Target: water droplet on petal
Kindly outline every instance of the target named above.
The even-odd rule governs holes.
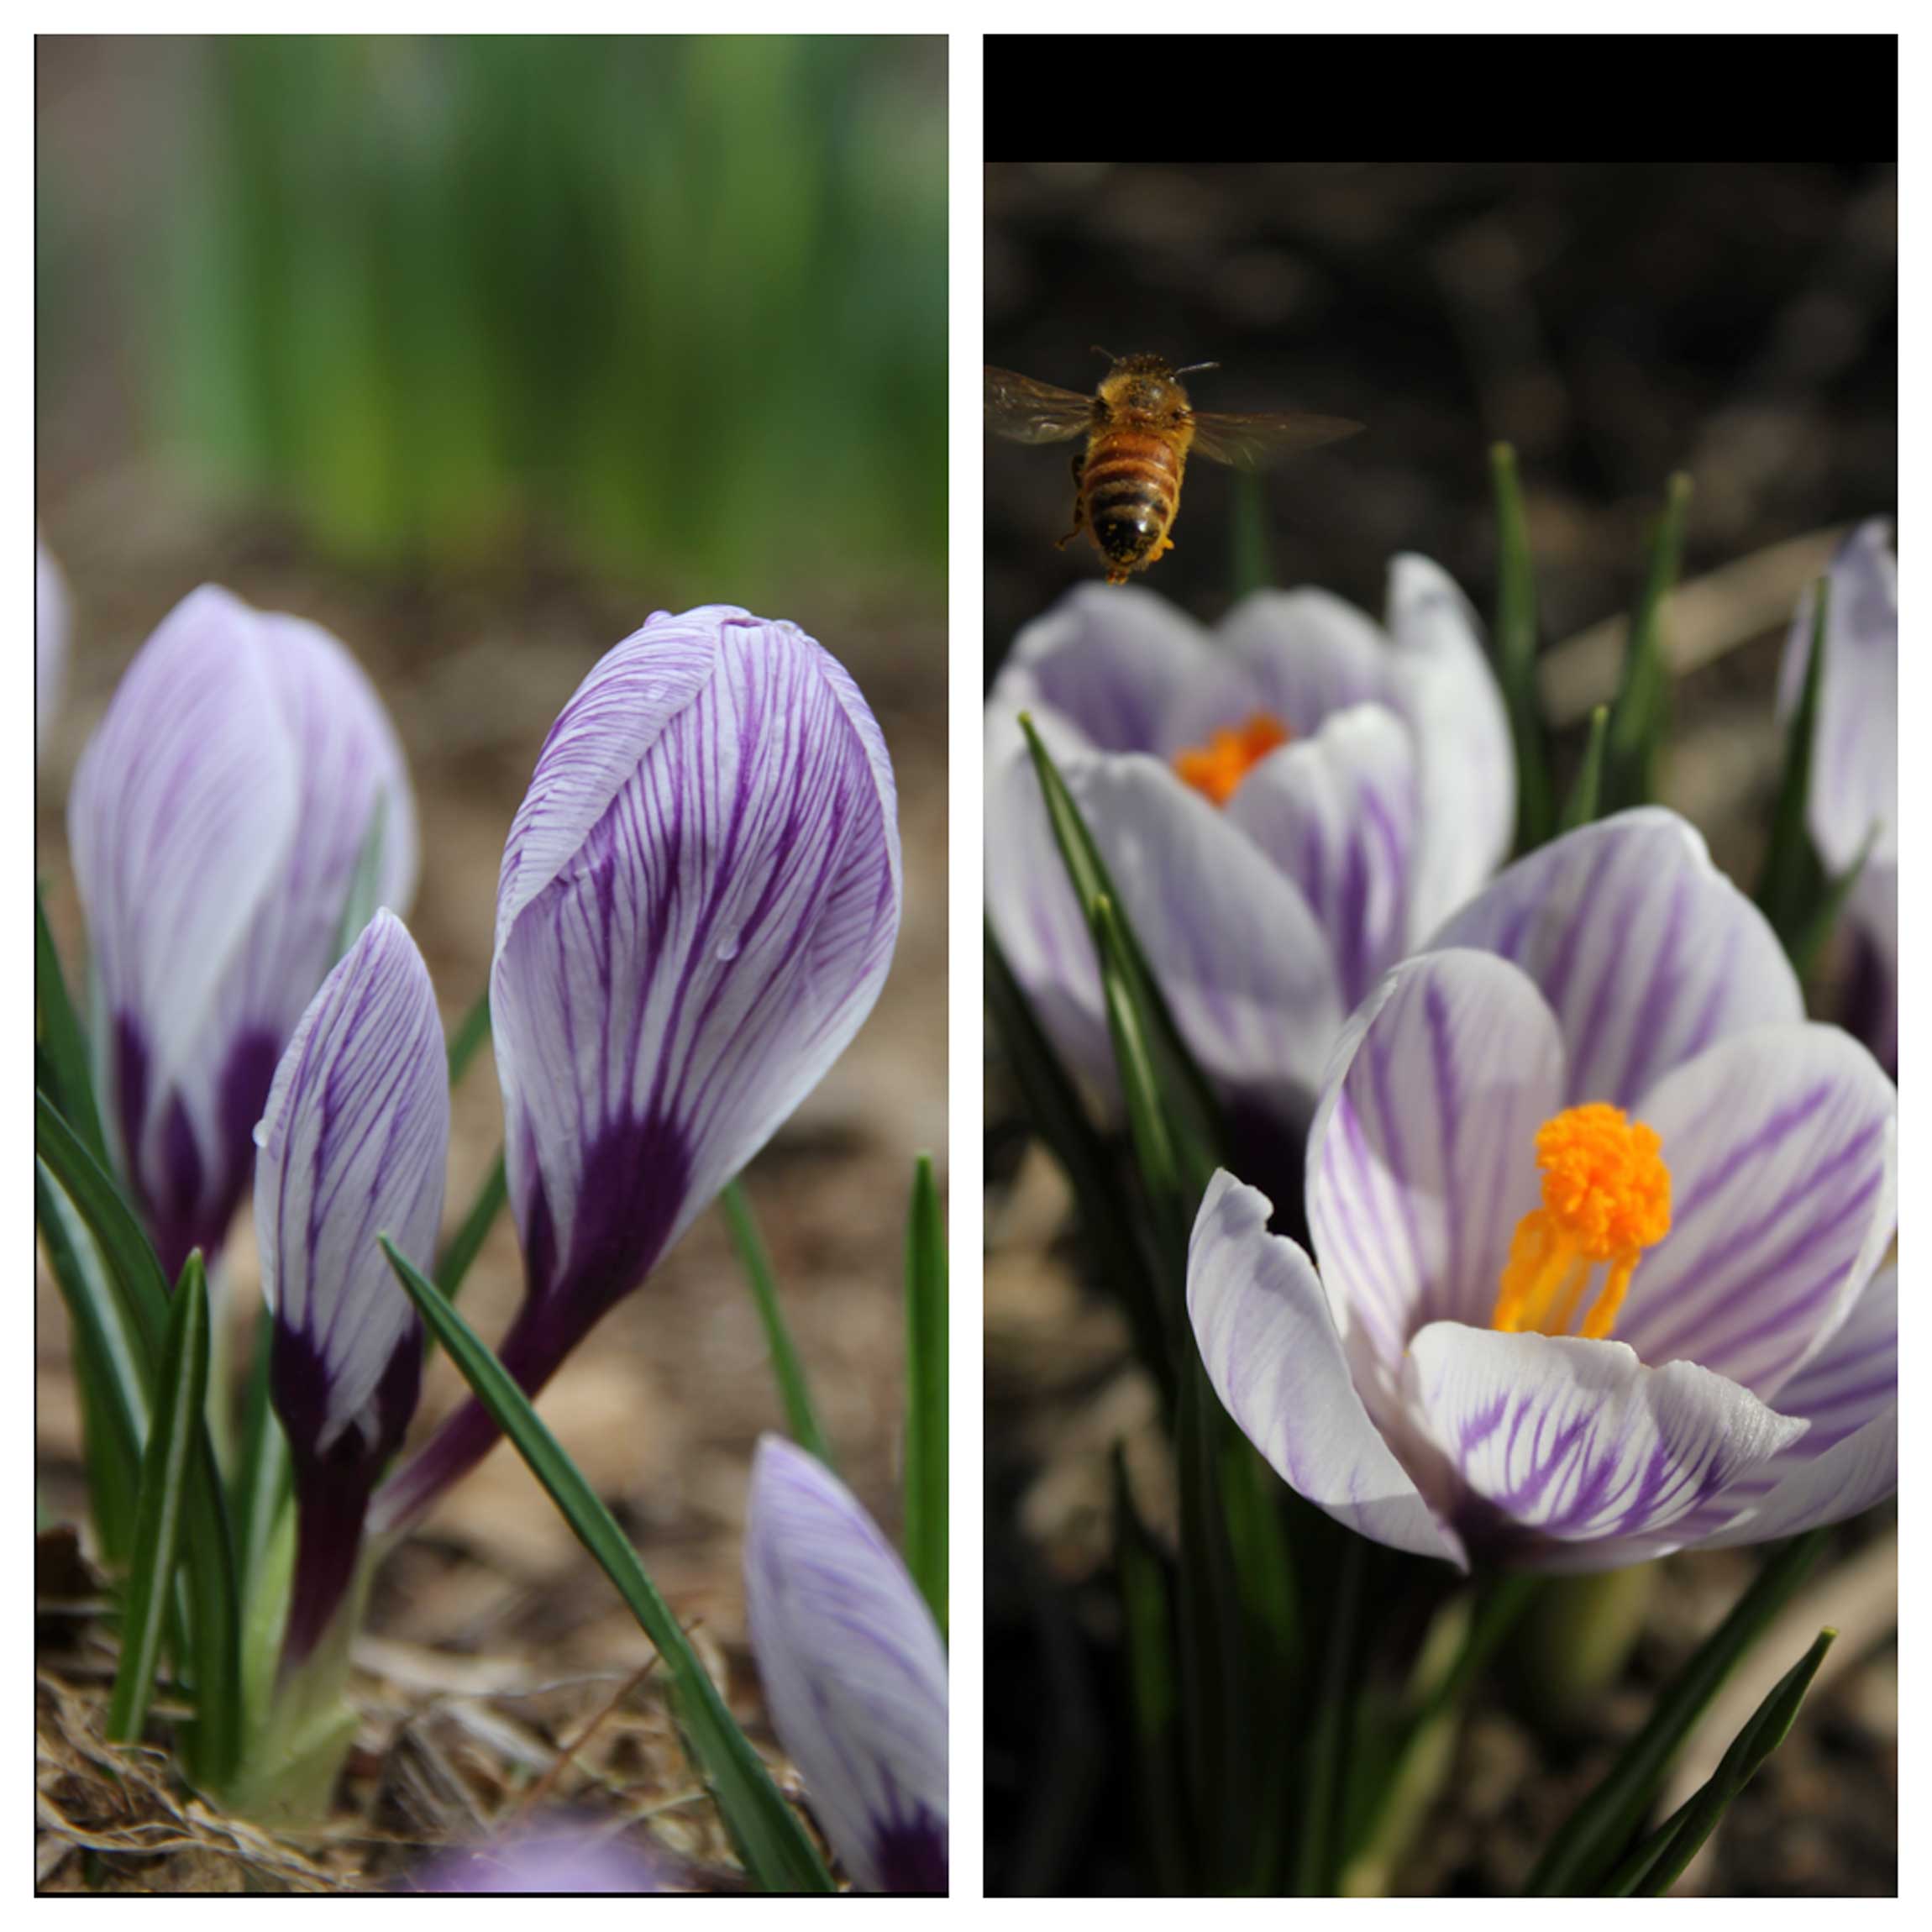
[[[732,932],[721,938],[716,948],[716,957],[722,963],[728,963],[737,957],[740,949],[740,937],[736,932]]]

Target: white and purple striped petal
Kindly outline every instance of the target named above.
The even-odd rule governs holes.
[[[505,1365],[533,1393],[610,1307],[638,1286],[665,1250],[795,1108],[843,1051],[872,1007],[890,964],[901,908],[900,858],[891,769],[878,726],[843,668],[795,626],[712,606],[675,617],[661,612],[601,660],[553,727],[507,842],[501,874],[491,1012],[504,1104],[509,1193],[525,1257],[526,1300],[498,1349]],[[385,1521],[412,1515],[495,1441],[487,1412],[470,1403],[385,1494]]]
[[[1260,705],[1297,738],[1313,735],[1334,712],[1365,703],[1389,703],[1394,696],[1387,637],[1370,617],[1347,601],[1326,591],[1307,587],[1289,591],[1265,590],[1251,594],[1226,615],[1216,633],[1221,646],[1249,671]],[[1187,743],[1205,736],[1205,724],[1237,724],[1239,718],[1224,716],[1193,722]]]
[[[1019,633],[993,687],[991,701],[1009,710],[1057,713],[1099,750],[1152,751],[1168,756],[1190,740],[1170,741],[1173,715],[1191,690],[1221,684],[1230,664],[1207,632],[1160,596],[1141,586],[1115,587],[1089,584],[1074,590]],[[1237,707],[1251,694],[1243,687],[1226,701]]]
[[[1727,1378],[1686,1362],[1650,1369],[1622,1342],[1483,1330],[1441,1321],[1421,1329],[1410,1341],[1405,1375],[1410,1409],[1467,1488],[1457,1525],[1473,1543],[1504,1560],[1534,1565],[1543,1543],[1609,1546],[1616,1539],[1657,1536],[1775,1457],[1804,1431],[1804,1422],[1777,1414]]]
[[[754,1462],[745,1537],[747,1620],[774,1730],[801,1772],[816,1816],[853,1882],[869,1892],[946,1893],[948,1867],[948,1702],[946,1655],[937,1626],[904,1564],[849,1491],[813,1457],[769,1434],[761,1440]]]
[[[38,754],[58,708],[65,686],[69,637],[69,602],[66,585],[60,569],[35,533],[35,642],[34,683],[35,747]]]
[[[1394,713],[1378,705],[1361,705],[1333,713],[1313,737],[1294,741],[1262,760],[1243,780],[1224,811],[1298,887],[1330,942],[1342,1006],[1352,1009],[1407,948],[1411,869],[1418,837],[1418,789],[1413,738]]]
[[[1729,1521],[1704,1541],[1708,1547],[1761,1541],[1850,1518],[1893,1494],[1898,1482],[1897,1269],[1895,1263],[1877,1272],[1826,1347],[1783,1386],[1777,1397],[1778,1410],[1809,1423],[1806,1435],[1717,1499]]]
[[[1391,1416],[1403,1353],[1416,1328],[1437,1320],[1483,1325],[1490,1320],[1516,1222],[1540,1198],[1533,1152],[1537,1128],[1561,1107],[1565,1065],[1555,1021],[1535,987],[1518,969],[1489,954],[1447,951],[1404,962],[1352,1016],[1331,1065],[1307,1149],[1307,1198],[1312,1238],[1336,1322],[1351,1345],[1372,1409]]]
[[[312,624],[258,613],[225,591],[206,585],[178,605],[136,656],[80,762],[70,803],[70,838],[89,930],[97,1079],[109,1131],[171,1274],[193,1246],[217,1253],[250,1172],[251,1131],[289,1032],[334,958],[339,926],[356,863],[379,811],[383,826],[380,898],[404,906],[415,871],[414,812],[399,749],[375,692],[339,643]]]
[[[386,1233],[420,1269],[429,1271],[443,1205],[450,1106],[444,1037],[429,977],[410,934],[392,913],[381,909],[322,984],[283,1053],[260,1126],[254,1199],[264,1295],[275,1322],[270,1390],[289,1443],[298,1511],[298,1557],[287,1641],[289,1656],[298,1661],[327,1624],[352,1572],[368,1498],[383,1465],[399,1444],[416,1402],[422,1355],[419,1323],[377,1242]]]
[[[1696,1361],[1782,1406],[1782,1385],[1839,1327],[1893,1238],[1896,1226],[1896,1089],[1866,1049],[1839,1028],[1809,1024],[1736,1034],[1667,1074],[1639,1101],[1638,1116],[1657,1132],[1672,1179],[1671,1231],[1638,1265],[1616,1331],[1646,1362]]]
[[[1440,1520],[1372,1419],[1355,1384],[1320,1282],[1306,1254],[1292,1242],[1267,1231],[1271,1205],[1264,1195],[1221,1171],[1214,1177],[1199,1212],[1189,1244],[1187,1290],[1189,1316],[1205,1372],[1228,1413],[1278,1473],[1299,1494],[1357,1532],[1392,1546],[1467,1567],[1460,1538]]]
[[[1453,580],[1434,563],[1416,554],[1397,556],[1390,568],[1388,606],[1395,705],[1415,735],[1420,797],[1420,830],[1410,896],[1407,943],[1419,945],[1472,895],[1507,858],[1513,840],[1516,806],[1515,758],[1503,699],[1482,643],[1478,619]]]
[[[1536,983],[1559,1021],[1569,1062],[1567,1100],[1631,1106],[1666,1072],[1730,1034],[1751,1026],[1803,1019],[1798,979],[1765,917],[1712,864],[1701,837],[1679,816],[1659,808],[1639,808],[1576,830],[1515,863],[1436,933],[1431,947],[1479,948],[1515,962]]]

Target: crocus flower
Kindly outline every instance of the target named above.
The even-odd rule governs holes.
[[[260,1126],[254,1202],[265,1299],[275,1320],[269,1389],[289,1445],[297,1516],[297,1551],[284,1655],[287,1665],[300,1663],[331,1620],[354,1573],[367,1505],[378,1474],[400,1443],[418,1397],[423,1349],[419,1321],[377,1242],[384,1233],[422,1270],[429,1271],[443,1205],[450,1114],[444,1040],[428,971],[406,927],[383,909],[323,983],[283,1053]]]
[[[1887,546],[1888,523],[1881,518],[1861,524],[1842,543],[1830,568],[1825,645],[1814,733],[1808,820],[1812,842],[1824,867],[1835,876],[1849,869],[1872,842],[1847,908],[1859,944],[1853,1021],[1884,1065],[1897,1066],[1898,625],[1896,563]],[[1809,662],[1814,612],[1813,595],[1808,590],[1793,619],[1781,670],[1780,708],[1788,717],[1798,703]]]
[[[1763,917],[1712,866],[1696,832],[1669,812],[1646,808],[1572,832],[1513,865],[1436,934],[1436,948],[1394,969],[1354,1014],[1326,1076],[1307,1150],[1306,1200],[1315,1257],[1268,1231],[1269,1200],[1224,1171],[1203,1200],[1189,1251],[1189,1306],[1205,1366],[1230,1415],[1296,1491],[1371,1539],[1465,1566],[1473,1557],[1551,1569],[1610,1568],[1682,1547],[1756,1541],[1854,1515],[1896,1485],[1895,1279],[1880,1265],[1895,1230],[1895,1088],[1864,1047],[1839,1029],[1805,1022],[1798,982]]]
[[[774,1730],[798,1767],[826,1836],[856,1884],[869,1891],[945,1893],[948,1876],[948,1673],[943,1645],[932,1616],[901,1560],[849,1490],[816,1459],[782,1438],[763,1436],[754,1460],[745,1543],[746,1599],[750,1635]]]
[[[662,1891],[664,1876],[657,1862],[633,1846],[585,1821],[567,1817],[507,1835],[488,1844],[443,1852],[405,1881],[402,1890],[423,1894],[638,1894]]]
[[[1320,590],[1257,593],[1209,633],[1147,590],[1086,585],[1022,633],[988,703],[986,866],[989,912],[1014,971],[1060,1051],[1105,1092],[1111,1089],[1111,1058],[1094,952],[1053,840],[1016,719],[1029,711],[1084,816],[1192,1051],[1234,1104],[1305,1122],[1314,1089],[1347,1014],[1375,981],[1488,876],[1507,852],[1515,818],[1515,769],[1505,714],[1467,606],[1445,573],[1421,557],[1399,556],[1390,569],[1388,628]]]
[[[194,1246],[216,1255],[249,1179],[253,1129],[289,1034],[336,957],[345,899],[375,814],[382,813],[379,902],[405,906],[417,869],[414,811],[399,746],[374,690],[341,643],[318,627],[295,617],[256,612],[224,590],[205,585],[179,604],[137,654],[79,763],[70,802],[70,844],[90,934],[97,1082],[108,1130],[171,1279]]]
[[[495,1052],[505,1105],[507,1180],[525,1262],[525,1301],[498,1348],[503,1364],[533,1393],[769,1138],[838,1057],[871,1008],[888,969],[900,915],[900,858],[892,773],[879,728],[843,668],[797,627],[710,606],[675,617],[660,612],[599,662],[553,727],[509,836],[501,870],[491,988]],[[489,1448],[497,1431],[480,1404],[470,1403],[396,1478],[378,1504],[386,1525],[406,1521]]]
[[[36,533],[35,554],[35,743],[38,753],[52,719],[58,711],[64,685],[69,625],[68,598],[61,572]]]

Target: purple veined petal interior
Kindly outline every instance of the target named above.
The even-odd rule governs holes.
[[[1836,1330],[1892,1241],[1896,1225],[1896,1089],[1865,1048],[1836,1027],[1809,1023],[1737,1033],[1665,1076],[1641,1101],[1638,1115],[1659,1134],[1672,1184],[1671,1231],[1639,1263],[1615,1331],[1647,1362],[1691,1359],[1729,1377],[1782,1409],[1782,1385]]]
[[[319,989],[283,1055],[258,1133],[255,1213],[264,1296],[276,1323],[270,1392],[289,1443],[298,1509],[298,1552],[286,1654],[295,1662],[321,1633],[352,1575],[368,1498],[382,1465],[398,1445],[414,1407],[421,1368],[420,1324],[377,1243],[385,1232],[420,1269],[430,1271],[444,1197],[450,1113],[444,1037],[428,973],[408,932],[392,913],[381,909]]]
[[[1330,942],[1342,1005],[1352,1009],[1406,948],[1410,869],[1418,835],[1418,791],[1412,739],[1400,720],[1382,705],[1363,705],[1334,713],[1313,737],[1292,742],[1260,761],[1247,775],[1224,808],[1227,818],[1244,830],[1298,888]]]
[[[947,1880],[948,1742],[947,1662],[938,1630],[903,1562],[843,1483],[803,1450],[769,1434],[761,1441],[754,1462],[745,1541],[746,1602],[750,1635],[774,1730],[801,1771],[813,1809],[846,1871],[863,1889],[945,1891]]]
[[[1803,1007],[1796,977],[1765,917],[1712,864],[1701,837],[1675,813],[1647,806],[1620,814],[1567,834],[1510,866],[1434,935],[1431,946],[1490,951],[1514,962],[1535,982],[1558,1020],[1569,1063],[1567,1103],[1605,1102],[1630,1109],[1664,1073],[1730,1034],[1754,1026],[1802,1020]]]
[[[1363,703],[1389,703],[1392,694],[1388,639],[1379,625],[1365,612],[1326,591],[1305,587],[1289,591],[1265,590],[1251,594],[1226,615],[1219,628],[1216,640],[1231,658],[1246,667],[1252,678],[1257,706],[1279,721],[1295,738],[1313,736],[1335,712]],[[1192,719],[1187,743],[1200,742],[1212,725],[1239,723],[1240,719],[1224,715]]]
[[[1433,1320],[1488,1325],[1516,1224],[1541,1197],[1534,1137],[1562,1105],[1566,1067],[1554,1019],[1533,984],[1517,968],[1490,954],[1447,951],[1405,961],[1352,1016],[1331,1063],[1308,1147],[1307,1196],[1314,1246],[1331,1305],[1362,1375],[1392,1415],[1394,1378],[1415,1331]]]
[[[1313,1263],[1294,1242],[1267,1232],[1271,1203],[1224,1171],[1215,1175],[1200,1210],[1189,1243],[1187,1306],[1203,1363],[1222,1405],[1267,1461],[1297,1493],[1358,1533],[1391,1546],[1467,1566],[1459,1538],[1436,1516],[1373,1420],[1358,1392]]]
[[[1077,588],[1019,633],[994,686],[992,701],[1012,709],[1056,713],[1097,749],[1115,752],[1148,751],[1168,756],[1189,740],[1173,737],[1172,716],[1205,684],[1220,689],[1231,666],[1227,658],[1201,626],[1144,586],[1087,585]],[[1239,690],[1229,701],[1239,714],[1254,705],[1252,690],[1236,675]]]
[[[1726,1378],[1684,1361],[1649,1369],[1624,1343],[1530,1333],[1504,1333],[1440,1321],[1420,1330],[1411,1341],[1405,1371],[1407,1404],[1466,1486],[1471,1499],[1458,1514],[1458,1525],[1475,1545],[1504,1560],[1533,1563],[1542,1544],[1603,1544],[1605,1565],[1618,1562],[1616,1540],[1657,1536],[1762,1465],[1803,1432],[1804,1422],[1781,1415]]]
[[[1390,668],[1395,705],[1415,735],[1420,832],[1413,869],[1408,941],[1417,946],[1484,883],[1508,856],[1514,836],[1516,806],[1516,762],[1504,705],[1481,639],[1480,626],[1462,591],[1439,566],[1419,555],[1394,558],[1389,570],[1388,622],[1393,644]]]

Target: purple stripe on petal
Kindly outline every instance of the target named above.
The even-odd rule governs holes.
[[[1640,1263],[1615,1332],[1646,1361],[1694,1360],[1776,1401],[1784,1382],[1836,1326],[1891,1240],[1897,1211],[1893,1175],[1896,1090],[1865,1049],[1838,1029],[1810,1024],[1771,1027],[1733,1036],[1669,1074],[1641,1100],[1639,1116],[1657,1131],[1672,1179],[1672,1229]]]
[[[1712,866],[1700,837],[1684,822],[1667,811],[1643,807],[1569,833],[1511,866],[1436,934],[1432,946],[1494,951],[1517,963],[1541,988],[1561,1026],[1570,1060],[1566,1100],[1631,1106],[1666,1073],[1717,1041],[1756,1025],[1800,1021],[1803,1008],[1794,974],[1763,916]]]
[[[1561,1105],[1563,1057],[1553,1019],[1534,987],[1518,969],[1488,954],[1442,952],[1400,965],[1352,1020],[1327,1075],[1309,1147],[1308,1192],[1311,1231],[1331,1299],[1345,1331],[1361,1325],[1392,1373],[1414,1329],[1434,1320],[1488,1322],[1516,1222],[1540,1199],[1535,1132]]]
[[[1479,1541],[1494,1541],[1520,1562],[1536,1538],[1572,1543],[1654,1535],[1674,1525],[1800,1436],[1806,1424],[1773,1412],[1736,1384],[1685,1362],[1650,1370],[1622,1343],[1487,1331],[1440,1321],[1415,1335],[1404,1368],[1404,1392],[1412,1413],[1452,1464],[1478,1506],[1463,1525]]]

